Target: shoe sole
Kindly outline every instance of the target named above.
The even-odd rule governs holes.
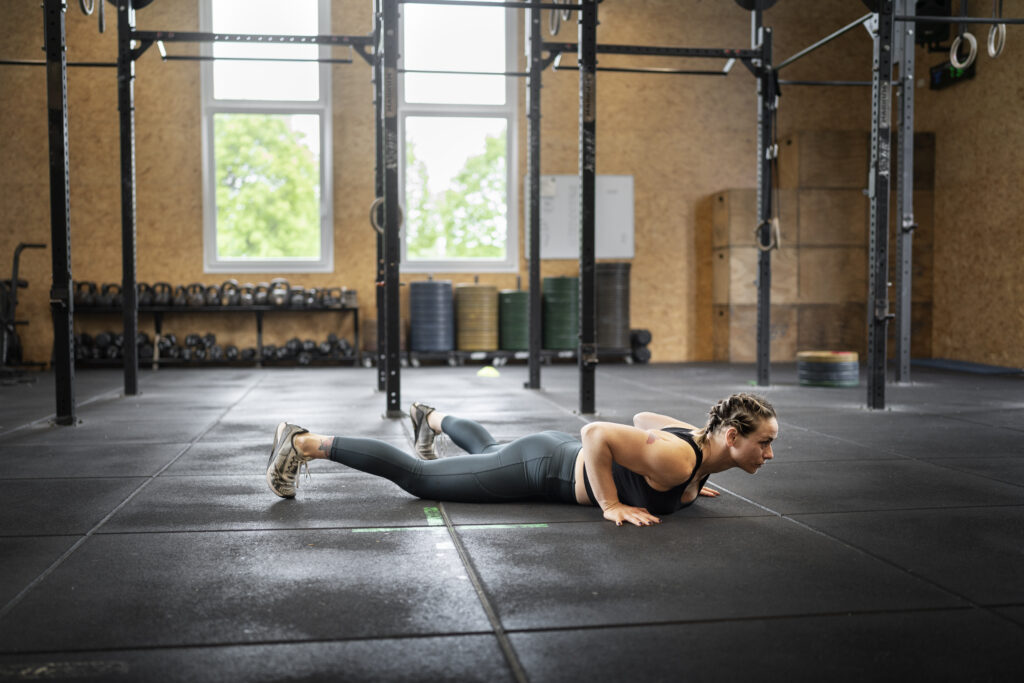
[[[425,452],[418,447],[419,433],[419,428],[431,429],[427,423],[427,414],[423,414],[421,404],[414,403],[411,407],[409,412],[413,427],[414,447],[419,457],[425,460],[433,460],[438,458],[432,439],[431,444],[431,448]],[[421,416],[418,428],[417,422],[413,415],[413,411],[420,412]]]
[[[287,428],[287,422],[282,422],[276,427],[274,441],[272,445],[266,473],[266,478],[269,488],[278,496],[284,498],[295,498],[294,494],[289,496],[281,493],[275,486],[273,482],[272,470],[276,455],[279,449],[279,445],[283,435]]]

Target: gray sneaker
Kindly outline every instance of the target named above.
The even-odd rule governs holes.
[[[432,460],[437,458],[434,442],[436,436],[427,419],[430,413],[434,412],[434,408],[414,401],[411,406],[409,412],[412,423],[416,451],[419,456],[426,460]]]
[[[277,427],[271,451],[266,474],[267,481],[272,491],[277,495],[284,498],[292,498],[296,496],[297,482],[297,476],[300,466],[305,466],[308,478],[308,458],[300,455],[293,445],[294,436],[309,432],[305,429],[282,421]]]

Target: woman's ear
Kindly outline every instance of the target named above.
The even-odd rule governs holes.
[[[738,434],[738,430],[734,427],[728,427],[725,434],[726,438],[726,444],[731,447],[735,445]]]

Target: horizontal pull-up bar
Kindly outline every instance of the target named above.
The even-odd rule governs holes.
[[[272,35],[250,34],[230,34],[203,32],[149,31],[131,31],[129,39],[145,42],[212,42],[274,44],[317,44],[363,46],[371,46],[375,43],[373,36],[311,35]]]
[[[722,70],[689,70],[662,68],[631,68],[609,67],[595,67],[595,71],[630,73],[666,74],[685,75],[698,75],[727,76],[729,72]],[[552,68],[557,71],[579,71],[578,65],[566,66],[559,66],[557,65]]]
[[[875,14],[869,13],[843,27],[801,51],[795,54],[774,67],[776,72],[813,51],[821,47],[842,35],[870,20]]]
[[[982,17],[956,17],[928,16],[896,15],[893,20],[901,22],[932,23],[943,23],[954,24],[958,23],[971,24],[1024,24],[1024,18],[1004,18]]]
[[[399,4],[440,5],[521,9],[545,9],[570,11],[582,9],[582,5],[574,4],[534,3],[524,1],[520,2],[488,2],[484,0],[398,0]]]
[[[744,49],[716,48],[687,48],[648,46],[597,44],[596,51],[603,54],[617,54],[639,56],[696,57],[700,58],[743,59],[756,59],[762,56],[760,50]],[[578,48],[577,43],[565,43],[545,42],[541,45],[543,50],[555,52],[576,52]]]
[[[241,61],[264,62],[285,62],[308,63],[351,64],[354,60],[346,58],[303,59],[269,58],[254,57],[250,58],[244,57],[224,57],[200,55],[161,55],[163,61]]]
[[[526,77],[530,75],[529,72],[493,72],[471,71],[426,70],[412,69],[398,69],[398,73],[425,74],[460,75],[475,75],[494,76],[517,77]]]
[[[45,66],[49,63],[45,60],[0,60],[0,65],[29,66]],[[118,67],[117,63],[95,62],[68,62],[67,67],[90,67],[113,68]]]
[[[808,86],[871,86],[874,84],[870,81],[851,81],[829,80],[822,80],[818,81],[812,80],[780,80],[777,82],[781,85]],[[900,83],[892,82],[892,87],[900,87]]]

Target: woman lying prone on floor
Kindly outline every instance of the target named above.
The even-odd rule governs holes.
[[[711,408],[705,427],[699,428],[667,416],[648,412],[637,413],[631,426],[607,422],[585,424],[578,437],[558,431],[543,431],[500,445],[480,424],[414,402],[410,412],[419,458],[377,439],[316,434],[284,421],[276,429],[266,476],[271,489],[280,497],[295,497],[299,469],[313,459],[327,459],[388,479],[418,498],[450,502],[493,503],[533,500],[600,506],[606,520],[643,526],[661,522],[657,515],[669,514],[693,503],[698,495],[715,496],[718,492],[704,488],[709,475],[738,467],[751,474],[773,457],[772,444],[779,433],[775,410],[763,397],[743,393],[731,395]],[[436,460],[434,437],[442,432],[469,454]]]

